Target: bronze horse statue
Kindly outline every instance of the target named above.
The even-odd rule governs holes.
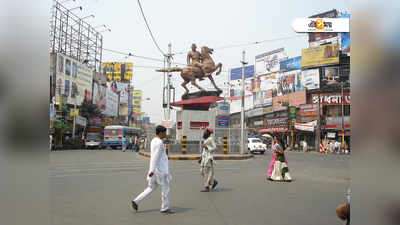
[[[210,55],[213,53],[213,49],[203,46],[201,49],[201,55],[202,63],[196,62],[192,65],[189,65],[183,68],[177,67],[171,68],[170,70],[166,69],[157,69],[156,72],[181,72],[181,76],[184,81],[181,85],[186,91],[185,94],[189,94],[189,90],[186,86],[189,82],[196,87],[201,91],[206,91],[196,83],[196,78],[201,80],[205,77],[209,78],[213,86],[219,91],[222,91],[216,85],[212,75],[218,68],[216,75],[220,75],[222,68],[221,62],[216,65]]]

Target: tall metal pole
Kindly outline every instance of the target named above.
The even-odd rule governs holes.
[[[73,122],[73,126],[72,139],[75,139],[75,135],[76,123],[76,102],[77,96],[75,96],[74,105],[74,112],[73,117],[74,115],[73,119],[74,117]]]
[[[171,120],[170,99],[171,100],[170,90],[171,84],[171,66],[172,54],[172,50],[171,48],[172,46],[170,42],[168,45],[168,52],[167,61],[168,65],[167,82],[167,118],[166,118],[169,123]],[[169,135],[171,134],[171,130],[169,129],[167,129],[167,134]]]
[[[318,153],[320,146],[320,145],[321,141],[320,143],[321,136],[320,138],[321,130],[321,111],[320,107],[321,97],[320,98],[321,86],[318,93],[318,113],[317,128],[315,130],[315,148]]]
[[[343,91],[344,92],[343,88],[344,83],[342,81],[341,84],[341,99],[342,97],[341,104],[341,109],[342,121],[341,126],[342,124],[342,141],[341,145],[343,149],[344,147],[344,134],[345,136],[344,131],[344,95]]]
[[[244,123],[244,117],[245,117],[244,113],[245,97],[244,98],[245,92],[244,86],[245,70],[245,64],[246,66],[247,62],[245,62],[245,51],[243,51],[242,54],[242,62],[241,60],[242,66],[242,79],[241,86],[242,84],[241,91],[241,131],[240,154],[244,154],[244,150],[246,141],[245,142]]]

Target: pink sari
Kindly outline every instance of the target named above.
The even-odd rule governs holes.
[[[267,177],[271,177],[274,167],[274,166],[276,159],[276,155],[275,151],[277,151],[277,147],[280,145],[276,143],[273,146],[272,159],[270,163],[269,168],[266,175]],[[285,161],[288,166],[288,163],[286,159]]]

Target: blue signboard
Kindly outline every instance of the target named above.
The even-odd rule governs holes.
[[[350,32],[345,32],[341,33],[341,47],[342,53],[347,54],[351,53],[350,52]],[[344,18],[350,18],[350,14],[342,14],[341,17]]]
[[[281,61],[280,64],[280,69],[281,71],[285,71],[296,70],[301,69],[301,56],[297,56],[299,57],[290,58],[286,60]]]
[[[227,119],[218,119],[217,124],[217,126],[218,128],[229,127],[229,120]]]
[[[231,73],[230,76],[231,80],[235,80],[242,79],[242,67],[237,68],[231,69]],[[254,65],[248,65],[250,66],[245,66],[244,70],[244,79],[249,78],[254,76]]]

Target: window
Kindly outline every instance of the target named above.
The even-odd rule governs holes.
[[[71,60],[70,59],[66,59],[65,68],[65,74],[67,75],[71,75]]]

